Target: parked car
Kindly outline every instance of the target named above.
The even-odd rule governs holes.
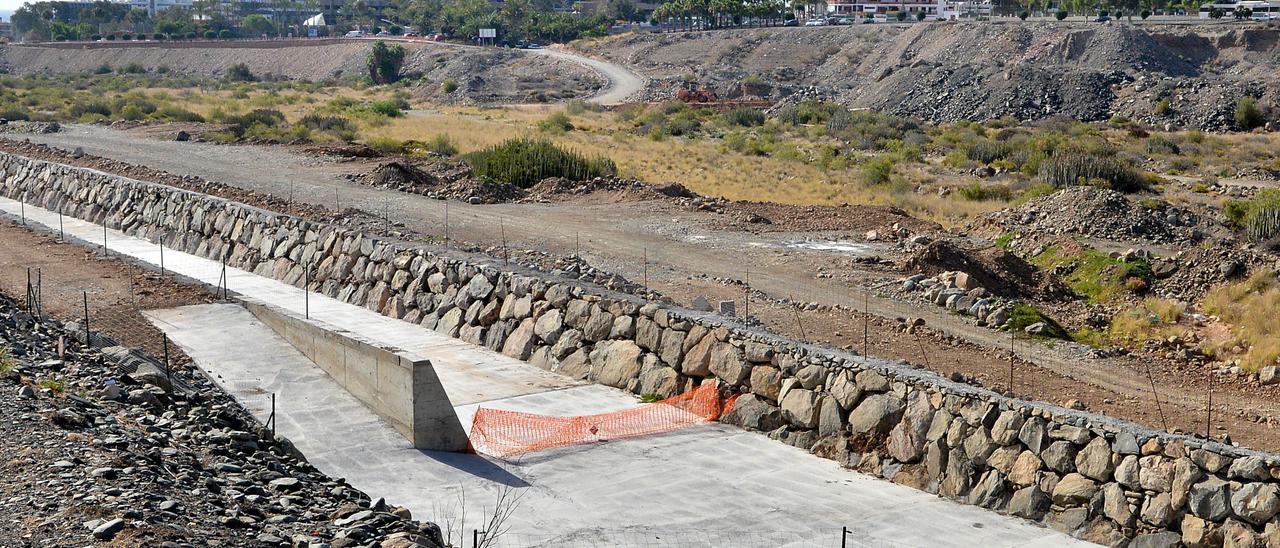
[[[366,34],[362,31],[358,30],[353,30],[346,33],[344,37],[353,38],[363,37]]]
[[[1264,12],[1255,12],[1251,14],[1250,19],[1256,21],[1269,21],[1279,19],[1280,15],[1273,14]]]
[[[528,49],[542,49],[541,45],[537,43],[532,43],[528,44]]]
[[[805,22],[804,26],[826,26],[826,21],[819,19],[812,19]]]
[[[784,25],[782,26],[789,27],[795,27],[799,26],[799,24],[798,20],[794,19],[789,19],[784,21]]]
[[[420,34],[415,32],[408,32],[404,34],[404,37],[409,38],[413,38],[420,37]]]
[[[1093,20],[1093,22],[1102,23],[1103,23],[1107,22],[1111,20],[1110,16],[1107,16],[1103,15],[1105,16],[1100,16]]]
[[[384,31],[377,32],[375,36],[382,37],[392,36],[391,35],[390,33],[384,30]]]

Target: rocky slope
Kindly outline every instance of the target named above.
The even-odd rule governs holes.
[[[233,64],[244,63],[254,75],[264,78],[282,78],[315,81],[361,77],[367,73],[366,62],[372,42],[327,40],[310,42],[236,42],[214,45],[199,43],[108,45],[86,49],[61,46],[0,46],[0,71],[16,74],[88,74],[105,65],[116,68],[136,63],[152,73],[162,69],[170,74],[203,78],[221,78]],[[566,60],[510,50],[466,47],[435,43],[404,43],[406,51],[404,74],[421,79],[417,87],[419,94],[451,102],[523,102],[540,93],[553,98],[588,95],[603,84],[593,71]],[[458,84],[456,91],[444,93],[441,84],[452,79]]]
[[[199,374],[183,370],[168,376],[119,347],[97,350],[81,346],[77,331],[51,320],[34,319],[0,295],[0,415],[0,514],[0,546],[85,546],[100,542],[120,546],[294,546],[437,547],[441,536],[435,524],[414,522],[406,509],[392,507],[312,468],[283,438],[275,438],[234,401]]]
[[[675,85],[690,76],[726,95],[764,95],[774,99],[816,97],[833,99],[849,105],[940,121],[995,118],[1008,115],[1023,120],[1063,115],[1082,120],[1105,120],[1115,113],[1154,124],[1219,129],[1229,128],[1236,99],[1245,95],[1259,97],[1264,105],[1276,105],[1280,86],[1272,76],[1280,65],[1280,27],[1255,25],[1192,26],[1027,22],[994,22],[986,23],[931,23],[906,26],[860,25],[839,27],[750,29],[689,33],[628,35],[579,44],[586,51],[632,67],[650,78],[649,98],[670,99]],[[1157,115],[1155,105],[1165,98],[1171,107]]]

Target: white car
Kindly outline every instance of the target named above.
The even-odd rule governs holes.
[[[819,19],[812,19],[814,20],[809,20],[804,23],[804,26],[826,26],[826,21]]]
[[[363,37],[365,33],[359,30],[353,30],[346,33],[345,37],[354,38]]]
[[[1256,21],[1269,21],[1279,19],[1280,15],[1270,13],[1262,12],[1256,12],[1251,14],[1250,19]]]

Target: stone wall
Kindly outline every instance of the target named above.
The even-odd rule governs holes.
[[[1167,435],[1108,417],[1008,398],[910,367],[791,341],[708,314],[646,303],[635,298],[533,272],[504,270],[484,259],[443,257],[432,249],[382,242],[367,236],[210,197],[86,170],[0,155],[0,194],[155,240],[163,236],[170,247],[210,258],[227,257],[231,265],[298,285],[303,279],[303,265],[312,265],[310,289],[525,360],[538,367],[643,394],[674,395],[715,377],[726,389],[744,393],[725,420],[870,474],[956,500],[1037,521],[1082,538],[1105,544],[1143,546],[1279,545],[1280,458],[1188,437]]]

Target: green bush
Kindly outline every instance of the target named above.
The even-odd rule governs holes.
[[[150,115],[151,118],[161,120],[182,122],[195,123],[201,123],[206,120],[200,115],[172,105],[167,105],[159,108]]]
[[[1068,11],[1061,9],[1055,12],[1055,17],[1058,21],[1062,21],[1066,19],[1068,15]]]
[[[121,40],[126,41],[131,41],[133,38],[132,34],[128,33],[123,33],[121,36]]]
[[[447,134],[438,134],[426,143],[426,150],[435,154],[446,157],[451,157],[457,155],[458,149],[451,139]]]
[[[130,63],[124,67],[120,69],[120,74],[145,74],[147,70],[143,66],[137,63]]]
[[[227,80],[239,82],[251,82],[256,80],[256,77],[245,63],[237,63],[228,68],[226,75]]]
[[[1072,148],[1066,150],[1056,151],[1041,164],[1041,177],[1047,182],[1058,188],[1086,184],[1096,180],[1104,181],[1110,189],[1124,192],[1135,192],[1149,187],[1146,176],[1129,162],[1114,156],[1104,156]]]
[[[452,93],[459,88],[459,84],[453,79],[445,79],[441,84],[441,88],[444,93]]]
[[[867,111],[851,112],[842,108],[835,112],[825,123],[825,128],[833,136],[848,142],[852,147],[862,150],[886,150],[896,141],[905,144],[917,144],[923,140],[922,130],[918,123],[910,119]]]
[[[1250,200],[1230,201],[1224,206],[1224,213],[1227,217],[1230,224],[1243,230],[1245,234],[1251,241],[1258,242],[1270,241],[1280,235],[1280,189],[1262,189]]]
[[[726,112],[724,116],[726,122],[730,125],[744,127],[751,127],[763,125],[766,118],[764,113],[758,109],[750,108],[738,108]]]
[[[1019,303],[1014,307],[1005,326],[1009,330],[1024,331],[1026,327],[1038,323],[1046,324],[1046,330],[1039,336],[1047,338],[1053,338],[1065,340],[1071,340],[1070,335],[1060,324],[1031,305]]]
[[[0,107],[0,118],[11,121],[24,120],[31,120],[31,112],[26,108],[22,106],[10,105],[12,106]]]
[[[775,118],[784,123],[792,125],[819,124],[825,123],[839,112],[849,112],[845,107],[831,102],[812,100],[807,100],[800,103],[782,108],[776,113]]]
[[[206,30],[203,34],[203,38],[210,40],[216,39],[218,35],[216,31],[212,30]]]
[[[217,35],[219,39],[223,39],[224,40],[232,38],[232,32],[228,29],[224,29],[219,31]]]
[[[1006,143],[984,139],[972,143],[966,151],[966,155],[969,160],[986,164],[1007,158],[1011,152],[1010,146]]]
[[[967,200],[974,201],[986,201],[990,200],[1009,201],[1012,196],[1011,190],[1007,186],[1001,185],[984,185],[976,181],[971,184],[959,188],[958,192],[961,197]]]
[[[396,139],[384,136],[372,139],[367,145],[383,154],[401,154],[405,152],[406,148],[406,143]]]
[[[379,39],[372,46],[366,62],[370,80],[378,84],[386,84],[398,81],[405,56],[405,48],[399,44],[389,44]]]
[[[388,117],[399,117],[403,114],[398,103],[392,100],[380,100],[371,102],[368,106],[368,109],[373,112]]]
[[[1246,96],[1237,101],[1234,113],[1234,121],[1237,129],[1247,131],[1262,126],[1265,121],[1263,114],[1258,105],[1256,97]]]
[[[113,68],[109,65],[104,63],[98,67],[94,70],[94,74],[99,75],[109,74],[113,72]]]
[[[890,182],[892,171],[894,166],[893,161],[887,158],[873,158],[863,164],[861,171],[863,182],[869,185],[881,185]]]
[[[1030,13],[1028,11],[1022,10],[1024,11],[1019,12],[1018,16],[1019,18],[1020,19],[1024,21],[1030,17]]]
[[[552,133],[562,133],[574,130],[575,128],[569,116],[563,112],[557,112],[538,122],[537,126],[540,130]]]
[[[616,167],[612,161],[604,157],[588,158],[573,152],[560,149],[549,141],[540,139],[514,138],[494,146],[465,155],[464,159],[478,176],[515,185],[522,188],[527,188],[549,177],[560,177],[577,181],[616,174]]]
[[[592,112],[600,112],[604,110],[602,106],[597,104],[581,100],[576,99],[566,103],[566,112],[571,115],[579,115],[589,111]]]

